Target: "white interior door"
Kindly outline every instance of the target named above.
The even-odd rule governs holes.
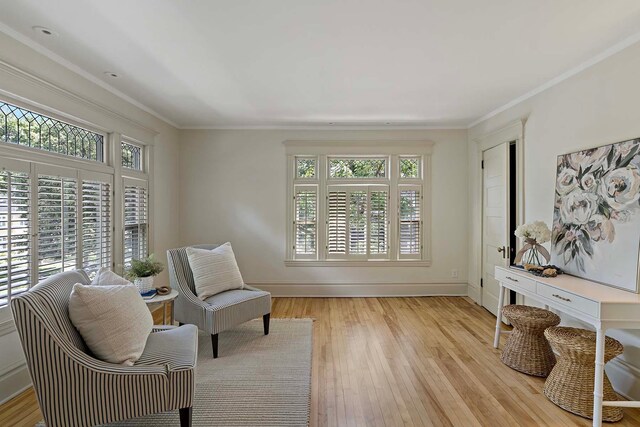
[[[483,191],[482,270],[483,285],[482,290],[482,305],[495,315],[497,314],[499,285],[494,276],[495,266],[507,266],[509,262],[508,251],[509,238],[508,234],[509,222],[509,143],[504,143],[483,152]]]

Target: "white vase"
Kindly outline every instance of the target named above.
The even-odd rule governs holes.
[[[137,287],[140,293],[145,293],[150,291],[154,289],[154,278],[155,277],[152,276],[148,277],[136,278],[134,281],[135,286]]]

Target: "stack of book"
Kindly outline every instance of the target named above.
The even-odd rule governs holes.
[[[156,296],[157,292],[155,289],[154,289],[144,293],[141,293],[142,298],[145,300],[150,300]]]

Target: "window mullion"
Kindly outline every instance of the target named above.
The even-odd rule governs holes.
[[[398,202],[398,181],[399,171],[398,156],[393,154],[390,158],[390,178],[389,193],[388,216],[388,244],[389,260],[398,260],[399,248],[399,237],[398,214],[399,209]]]
[[[76,186],[77,190],[76,197],[76,269],[83,269],[83,257],[84,253],[83,249],[84,245],[83,240],[84,229],[83,208],[84,195],[83,186],[83,175],[79,170],[76,176]]]
[[[31,249],[30,258],[31,262],[30,269],[31,270],[30,287],[38,283],[38,269],[39,247],[39,232],[38,199],[38,180],[37,167],[35,163],[31,163],[30,172],[31,192],[30,192],[31,224],[30,237],[31,235]]]
[[[366,193],[366,226],[365,241],[366,255],[367,259],[371,259],[371,252],[370,248],[371,238],[371,219],[372,215],[371,208],[371,186],[368,186]]]
[[[6,284],[7,288],[7,302],[11,302],[12,284],[12,266],[13,262],[12,257],[12,213],[13,209],[12,202],[12,193],[11,189],[12,183],[12,174],[9,172],[7,172],[7,280]]]
[[[328,231],[327,222],[327,214],[328,206],[327,199],[328,195],[327,186],[327,175],[326,156],[317,156],[317,162],[316,175],[318,179],[316,221],[317,256],[319,260],[326,260],[328,256],[328,244],[327,235]]]

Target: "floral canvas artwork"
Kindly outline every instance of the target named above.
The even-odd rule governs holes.
[[[552,262],[571,274],[636,292],[638,288],[638,266],[640,239],[640,138],[601,147],[558,156],[554,214],[551,247]]]

